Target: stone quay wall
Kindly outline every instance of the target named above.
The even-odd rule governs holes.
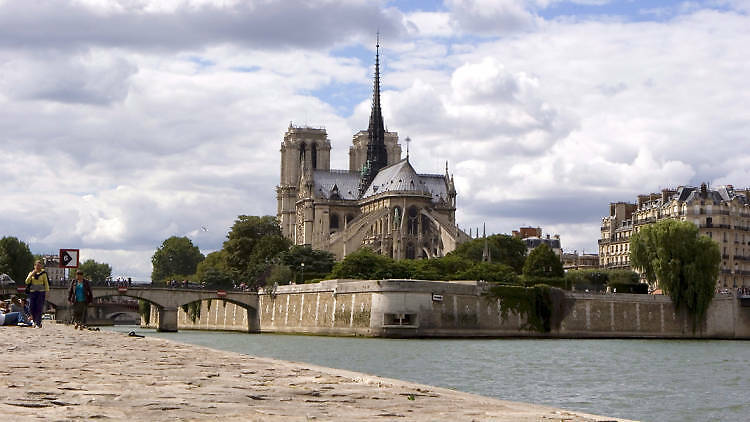
[[[641,295],[625,294],[609,295],[574,293],[566,292],[564,315],[558,315],[560,323],[547,334],[525,329],[526,319],[511,311],[504,314],[502,300],[486,298],[483,282],[443,282],[400,280],[330,280],[315,284],[280,286],[274,291],[259,294],[258,318],[261,332],[328,335],[384,337],[541,337],[564,338],[699,338],[750,339],[750,308],[743,308],[734,296],[716,296],[709,309],[706,320],[694,331],[687,315],[675,310],[669,297],[661,295]],[[202,304],[200,318],[193,322],[181,308],[178,314],[178,328],[247,331],[247,310],[237,305],[214,300],[209,307],[206,300]],[[154,318],[157,313],[153,311],[150,326],[158,326]]]

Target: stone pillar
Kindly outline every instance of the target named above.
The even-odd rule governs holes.
[[[247,316],[248,330],[249,333],[260,333],[260,323],[258,310],[255,308],[249,306],[245,308],[247,312]]]
[[[178,332],[178,307],[163,307],[159,309],[159,319],[157,331],[164,332]]]

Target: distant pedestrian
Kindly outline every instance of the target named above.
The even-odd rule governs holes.
[[[76,273],[76,279],[70,286],[68,294],[68,300],[73,306],[73,318],[74,328],[83,330],[87,324],[87,313],[88,305],[93,302],[93,294],[88,280],[84,279],[82,271],[78,270]]]
[[[45,304],[46,294],[49,290],[49,280],[48,275],[44,269],[43,264],[41,260],[37,260],[34,265],[34,269],[28,275],[25,281],[30,304],[30,313],[34,323],[38,329],[42,327],[42,314]]]

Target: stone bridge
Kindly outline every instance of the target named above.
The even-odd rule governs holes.
[[[204,300],[221,300],[233,303],[247,309],[248,315],[248,332],[260,332],[260,324],[258,312],[258,295],[254,292],[241,292],[198,289],[181,289],[138,287],[92,287],[93,298],[117,296],[126,296],[147,301],[158,309],[158,331],[177,332],[177,324],[178,308],[191,303]],[[62,319],[66,315],[71,312],[72,308],[67,299],[68,287],[52,287],[46,298],[47,302],[55,308],[58,319]],[[2,289],[1,295],[5,295],[11,293],[15,293],[15,289]]]

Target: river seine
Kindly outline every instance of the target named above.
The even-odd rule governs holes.
[[[453,389],[513,401],[529,402],[602,415],[647,421],[749,421],[750,415],[750,341],[618,340],[542,340],[528,339],[408,340],[328,337],[196,331],[182,331],[178,333],[158,333],[153,330],[117,325],[113,330],[123,332],[134,330],[141,334],[241,353],[344,369]]]

